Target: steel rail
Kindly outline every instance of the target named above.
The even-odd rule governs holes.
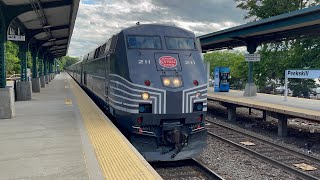
[[[204,172],[203,173],[208,175],[209,177],[210,175],[210,179],[222,180],[224,179],[223,177],[219,175],[208,167],[201,162],[195,159],[192,159],[193,163],[196,164],[196,165],[200,171]]]
[[[320,159],[310,155],[304,154],[302,153],[291,149],[283,146],[266,140],[258,137],[256,137],[247,133],[243,132],[233,128],[222,125],[210,120],[205,120],[213,124],[229,130],[234,131],[238,133],[261,142],[271,146],[275,147],[280,150],[288,152],[293,155],[297,156],[301,158],[306,159],[315,163],[319,165],[320,165]]]
[[[241,150],[246,153],[253,156],[258,158],[264,161],[273,165],[301,178],[311,180],[316,180],[320,179],[311,175],[298,170],[287,165],[272,159],[264,155],[254,151],[236,143],[229,140],[213,133],[209,131],[208,132],[208,133],[210,136],[219,140],[233,146],[234,147]]]

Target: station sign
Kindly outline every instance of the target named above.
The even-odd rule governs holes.
[[[25,41],[25,36],[21,35],[8,35],[7,38],[8,40],[13,41]]]
[[[315,79],[320,78],[320,70],[286,70],[285,74],[287,78],[292,78],[309,79]]]
[[[261,58],[260,54],[245,54],[245,60],[249,62],[257,62],[261,60]]]
[[[287,101],[288,91],[288,79],[290,78],[307,79],[320,79],[320,70],[315,70],[302,69],[298,70],[286,70],[285,73],[285,88],[284,97],[284,101]]]

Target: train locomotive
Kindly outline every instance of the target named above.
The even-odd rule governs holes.
[[[192,158],[198,155],[206,145],[207,130],[204,126],[204,121],[207,109],[207,79],[203,60],[201,56],[201,47],[194,34],[187,30],[174,26],[155,24],[141,24],[121,30],[105,43],[83,57],[82,61],[67,68],[68,73],[86,90],[92,94],[99,104],[103,106],[106,112],[111,114],[120,128],[139,152],[149,161],[172,161]]]

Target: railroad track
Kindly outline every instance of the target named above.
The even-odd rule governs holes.
[[[220,180],[224,179],[210,169],[205,165],[197,160],[193,159],[190,159],[186,160],[177,161],[163,162],[152,162],[150,163],[163,179],[202,179],[216,180]]]
[[[244,152],[258,158],[286,171],[294,175],[303,179],[320,179],[320,159],[309,155],[298,152],[288,148],[265,140],[248,134],[238,130],[230,128],[209,120],[207,120],[208,123],[206,127],[208,128],[208,134],[213,137],[242,150]]]

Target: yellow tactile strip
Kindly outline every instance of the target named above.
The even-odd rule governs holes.
[[[233,97],[215,94],[216,93],[209,93],[208,91],[208,99],[230,103],[248,107],[256,108],[258,109],[271,111],[279,113],[287,114],[293,116],[315,120],[320,121],[320,111],[316,111],[298,108],[283,105],[267,103],[258,101],[251,100],[244,97]]]
[[[82,90],[68,74],[70,86],[76,98],[78,106],[90,139],[100,165],[104,177],[108,180],[113,180],[120,179],[118,180],[133,179],[142,180],[163,179],[158,174],[143,158],[137,151],[101,111],[87,95]]]

